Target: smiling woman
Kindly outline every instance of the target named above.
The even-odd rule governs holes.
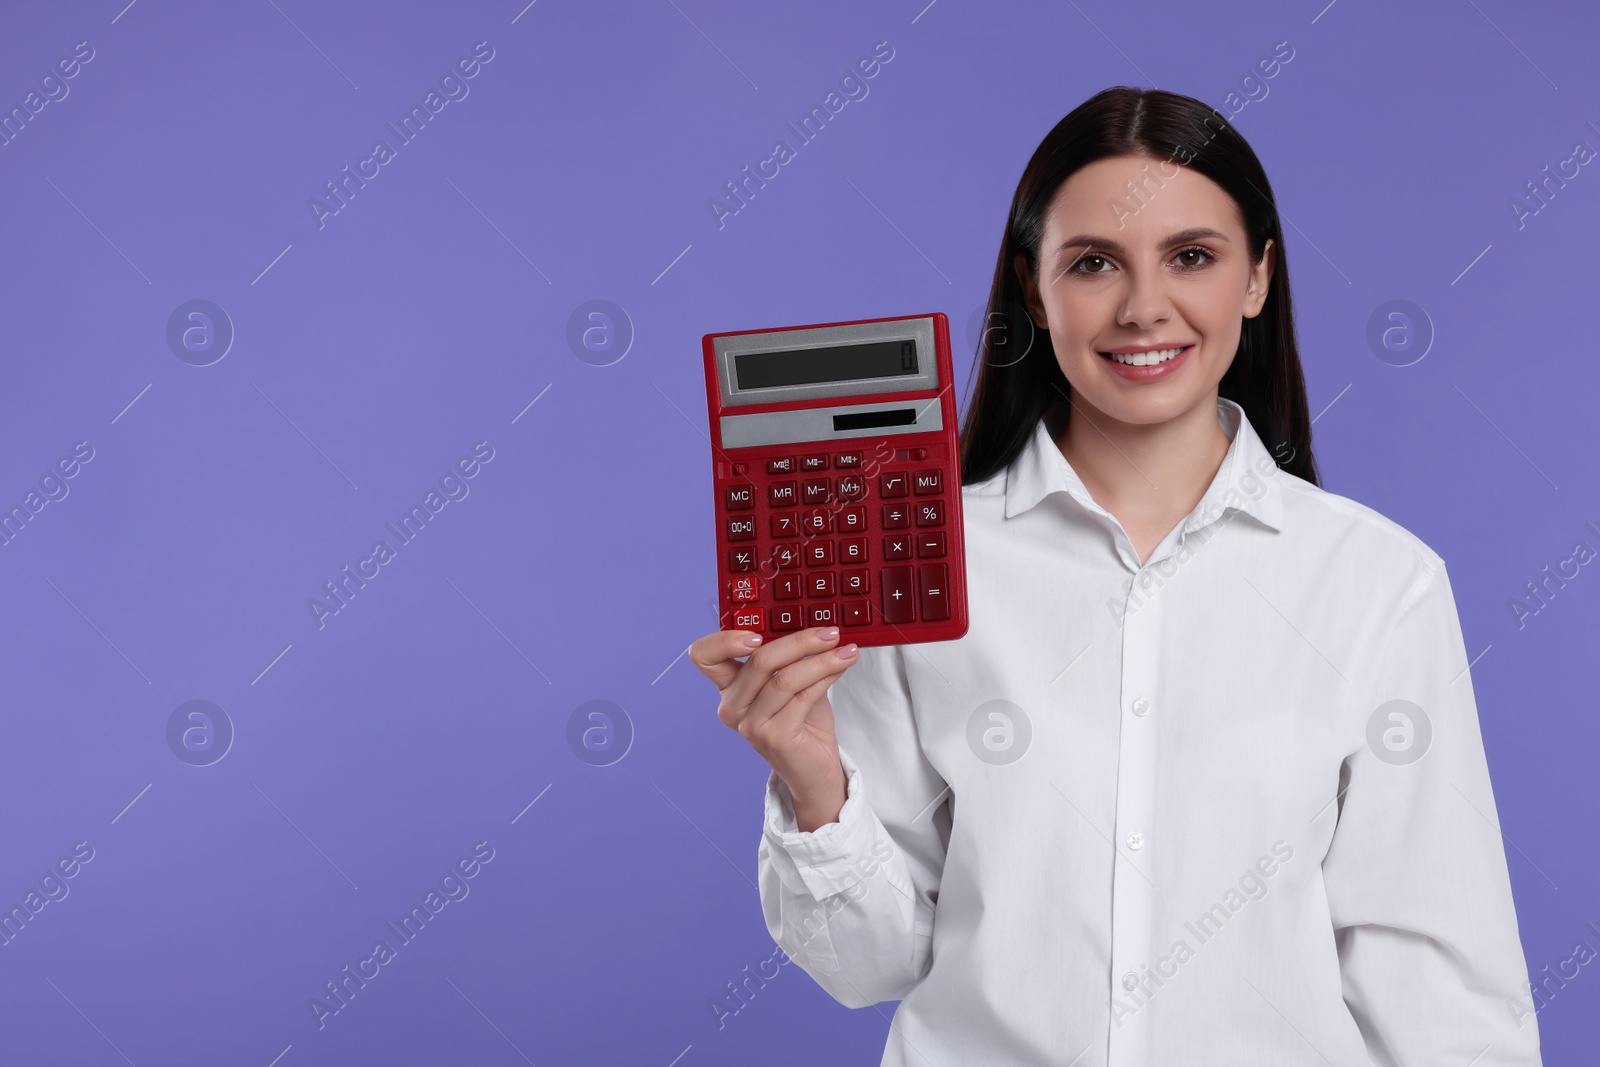
[[[771,764],[758,860],[761,907],[771,936],[834,998],[852,1008],[899,999],[881,1064],[1114,1067],[1368,1067],[1399,1064],[1538,1065],[1538,1030],[1514,1006],[1527,978],[1462,634],[1445,561],[1422,540],[1375,511],[1318,485],[1279,216],[1270,185],[1253,150],[1217,111],[1187,96],[1118,86],[1092,97],[1050,130],[1023,170],[1003,234],[985,323],[1009,319],[1017,329],[986,329],[960,437],[970,628],[959,640],[856,648],[829,628],[767,636],[733,629],[698,638],[689,657],[722,691],[717,714]]]

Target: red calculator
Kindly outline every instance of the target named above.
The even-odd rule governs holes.
[[[937,314],[707,334],[703,346],[713,460],[721,628],[750,630],[773,636],[811,626],[840,626],[841,640],[866,646],[949,640],[965,635],[968,625],[957,425],[947,317]]]

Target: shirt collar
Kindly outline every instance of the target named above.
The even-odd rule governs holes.
[[[1243,512],[1274,532],[1282,530],[1283,514],[1280,471],[1238,402],[1219,396],[1217,402],[1218,422],[1231,443],[1222,463],[1202,499],[1183,523],[1184,531],[1196,530],[1234,511]],[[1050,427],[1053,421],[1041,415],[1028,442],[1006,470],[1005,514],[1008,519],[1035,506],[1053,492],[1065,492],[1087,511],[1110,517],[1094,499],[1055,443]]]

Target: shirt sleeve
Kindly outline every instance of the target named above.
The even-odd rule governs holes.
[[[774,772],[767,779],[763,832],[758,851],[759,890],[766,925],[775,942],[837,1001],[853,1009],[904,997],[928,971],[937,894],[948,843],[952,807],[948,786],[923,755],[912,710],[901,646],[861,647],[858,660],[835,681],[827,693],[834,715],[841,762],[847,776],[847,797],[837,821],[808,832],[799,831],[788,788]]]
[[[1470,1063],[1475,1067],[1539,1067],[1539,1039],[1531,1003],[1525,1012],[1527,973],[1458,613],[1444,565],[1436,560],[1431,570],[1421,575],[1403,605],[1379,660],[1365,717],[1365,741],[1343,761],[1337,824],[1322,868],[1342,974],[1343,994],[1375,1065]]]

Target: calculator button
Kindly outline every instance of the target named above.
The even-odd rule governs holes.
[[[797,503],[796,484],[793,480],[769,483],[769,505],[775,507],[792,507]]]
[[[834,542],[830,540],[814,540],[806,543],[805,550],[805,561],[807,566],[827,565],[835,562],[834,555]]]
[[[797,512],[771,514],[770,521],[771,535],[776,538],[796,538],[800,536],[800,530]]]
[[[862,453],[858,451],[835,453],[833,457],[833,464],[835,468],[851,468],[860,467],[862,463]]]
[[[935,526],[944,524],[944,509],[942,500],[920,501],[916,506],[916,516],[915,521],[917,526]]]
[[[915,493],[922,495],[939,493],[942,489],[942,472],[937,468],[915,471],[914,480]]]
[[[761,609],[741,609],[734,612],[732,628],[746,630],[761,631],[765,629]]]
[[[813,572],[806,576],[807,584],[807,595],[811,597],[831,597],[836,595],[836,573],[832,571]]]
[[[755,576],[741,576],[730,580],[730,599],[736,603],[757,601],[757,580]]]
[[[865,532],[867,528],[866,508],[859,506],[840,509],[838,521],[838,529],[840,533],[859,532]]]
[[[841,564],[858,564],[866,562],[868,558],[868,540],[865,536],[854,538],[844,538],[839,543],[838,559]]]
[[[796,469],[794,457],[781,457],[777,458],[768,458],[766,468],[768,474],[790,474],[795,473]]]
[[[754,508],[754,486],[750,483],[739,483],[727,487],[725,491],[726,504],[727,510],[741,510]]]
[[[946,553],[945,535],[942,531],[921,533],[917,535],[917,556],[922,557],[943,557]]]
[[[756,553],[753,547],[731,548],[728,553],[729,567],[730,572],[750,572],[756,570]]]
[[[884,529],[893,529],[904,528],[910,525],[910,506],[906,504],[887,504],[882,506],[881,513],[882,520],[881,524]]]
[[[753,518],[746,517],[728,519],[726,528],[728,540],[732,541],[751,540],[755,538],[755,522]]]
[[[910,535],[890,535],[884,537],[884,559],[889,560],[909,559],[912,554],[911,549],[912,541]]]
[[[870,602],[864,599],[848,599],[843,602],[841,607],[842,625],[849,626],[862,626],[870,624],[872,620]]]
[[[870,571],[864,568],[843,570],[841,574],[841,591],[846,594],[863,595],[870,592]]]
[[[950,618],[950,610],[947,583],[947,565],[942,563],[935,564],[922,564],[918,566],[919,598],[919,607],[922,619],[926,621],[942,621]]]
[[[902,497],[908,495],[908,481],[905,471],[897,471],[879,474],[879,480],[880,488],[879,495],[886,498]]]
[[[803,627],[803,609],[797,605],[790,607],[781,606],[769,609],[768,615],[772,630],[776,632],[798,630]]]
[[[833,532],[832,512],[826,509],[817,508],[809,510],[804,514],[803,523],[804,531],[807,536]]]
[[[816,479],[807,479],[802,482],[802,499],[805,504],[820,504],[829,502],[831,490],[830,483],[825,477]]]
[[[914,617],[913,601],[915,593],[911,566],[885,567],[881,573],[883,585],[882,592],[882,608],[885,622],[898,624],[912,622]]]
[[[838,477],[835,482],[835,490],[840,501],[858,500],[864,498],[866,494],[865,480],[858,474],[851,474]]]
[[[801,457],[801,470],[805,472],[824,470],[829,469],[829,457],[824,454]]]
[[[799,547],[797,543],[779,543],[774,546],[771,559],[777,568],[791,568],[799,566]]]
[[[807,613],[809,617],[811,626],[823,626],[836,625],[838,621],[838,609],[835,603],[809,605]]]
[[[802,586],[801,579],[798,574],[780,573],[773,576],[771,583],[774,600],[791,600],[800,599],[802,595]]]

